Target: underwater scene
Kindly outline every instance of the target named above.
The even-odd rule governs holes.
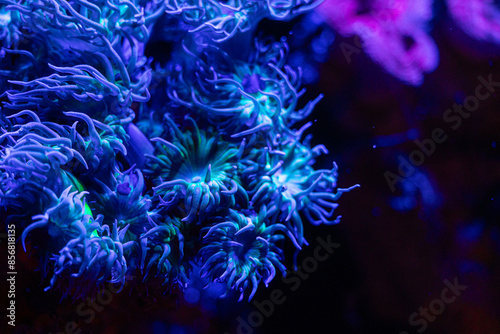
[[[53,0],[0,0],[0,260],[3,280],[0,304],[4,312],[0,333],[86,334],[91,333],[198,334],[336,333],[341,334],[500,334],[500,171],[500,1],[488,0]]]

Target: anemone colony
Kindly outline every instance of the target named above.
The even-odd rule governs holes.
[[[328,224],[337,222],[334,212],[338,197],[348,189],[336,188],[337,167],[318,170],[313,167],[316,157],[327,152],[325,146],[312,146],[306,131],[311,123],[296,125],[307,117],[321,96],[299,108],[301,71],[286,64],[287,41],[256,38],[255,27],[262,18],[281,20],[292,17],[317,5],[315,1],[262,1],[22,0],[18,1],[0,0],[1,39],[0,82],[2,92],[0,118],[0,204],[6,223],[16,223],[23,246],[39,258],[42,276],[50,281],[46,289],[59,289],[66,295],[81,299],[106,282],[124,284],[131,273],[140,272],[144,281],[153,275],[161,277],[167,285],[185,289],[194,280],[204,278],[206,284],[225,283],[225,296],[235,292],[242,298],[252,298],[260,282],[266,285],[275,277],[277,270],[284,273],[283,242],[290,242],[298,250],[307,243],[303,231],[303,223]],[[159,41],[173,48],[160,61],[144,54],[151,41]]]

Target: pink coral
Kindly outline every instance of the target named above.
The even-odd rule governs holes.
[[[427,32],[428,23],[432,17],[432,0],[374,0],[370,1],[352,0],[327,0],[319,7],[317,12],[321,14],[329,24],[344,37],[357,36],[361,39],[365,52],[376,62],[385,68],[391,74],[410,85],[421,85],[424,73],[431,72],[436,68],[439,60],[437,46]]]
[[[448,9],[451,16],[462,30],[472,37],[481,41],[500,43],[500,12],[495,5],[495,1],[491,0],[447,0]]]

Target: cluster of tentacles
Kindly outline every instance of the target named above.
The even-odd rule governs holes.
[[[285,272],[283,242],[289,242],[299,250],[306,244],[303,223],[332,224],[339,220],[334,214],[338,197],[348,189],[337,189],[337,169],[314,169],[315,158],[328,152],[324,146],[312,146],[306,131],[311,124],[304,120],[322,96],[299,107],[301,71],[286,64],[287,42],[254,37],[253,29],[261,18],[285,19],[314,6],[315,1],[130,1],[108,0],[0,0],[1,39],[0,68],[1,103],[0,110],[0,206],[7,223],[14,223],[19,229],[23,246],[39,258],[43,278],[47,277],[47,289],[59,288],[67,295],[84,298],[108,281],[124,285],[128,278],[140,274],[145,282],[154,275],[162,278],[167,285],[194,291],[194,287],[225,284],[226,295],[236,293],[252,298],[260,282],[266,285],[275,277],[277,271]],[[153,35],[173,51],[160,61],[146,52]],[[227,43],[236,34],[247,37]]]

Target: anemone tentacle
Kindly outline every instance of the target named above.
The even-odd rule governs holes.
[[[277,2],[275,1],[236,0],[226,1],[214,1],[200,2],[192,0],[169,0],[164,2],[166,3],[166,13],[173,15],[179,15],[186,24],[193,28],[189,31],[193,33],[202,32],[207,32],[215,42],[224,42],[236,35],[236,34],[249,31],[255,27],[252,23],[267,17],[278,20],[288,19],[305,11],[312,9],[318,5],[321,1],[307,1],[297,0]]]

